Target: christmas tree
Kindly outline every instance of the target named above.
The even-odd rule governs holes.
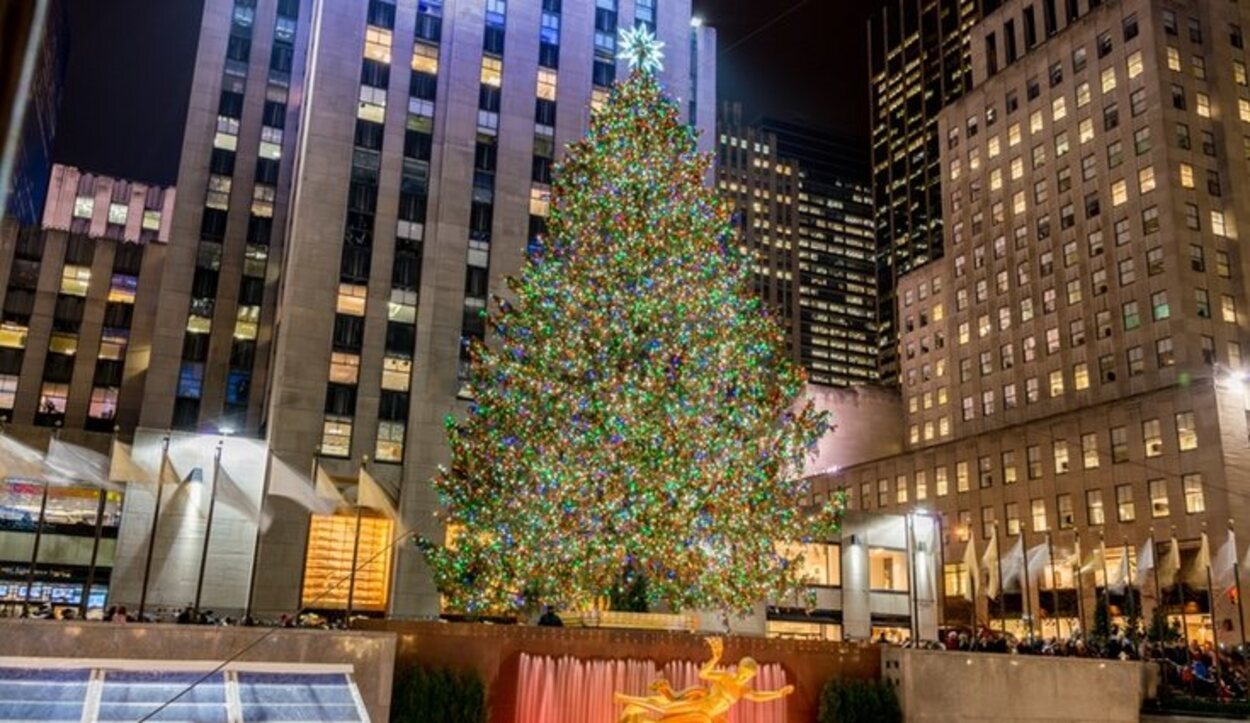
[[[474,344],[470,382],[474,401],[464,421],[448,420],[452,462],[435,480],[454,541],[426,550],[439,586],[451,608],[475,614],[523,609],[539,603],[582,609],[619,587],[624,573],[644,576],[647,601],[677,610],[704,609],[746,613],[758,602],[796,593],[803,582],[798,543],[835,534],[841,506],[834,501],[815,511],[801,509],[809,488],[800,475],[808,451],[827,427],[823,413],[795,405],[804,376],[788,359],[780,326],[752,293],[750,260],[737,246],[729,206],[704,184],[712,158],[697,151],[696,136],[652,74],[660,59],[659,46],[643,29],[621,38],[636,69],[592,116],[589,136],[570,147],[554,178],[547,235],[532,246],[521,277],[509,280],[510,299],[495,299],[489,344]]]

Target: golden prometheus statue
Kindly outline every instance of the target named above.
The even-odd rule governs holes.
[[[794,692],[792,684],[776,691],[757,691],[752,688],[751,682],[758,672],[758,663],[750,657],[741,658],[734,671],[716,668],[723,653],[723,640],[717,636],[705,639],[713,656],[699,669],[698,678],[708,683],[707,687],[692,687],[682,691],[674,691],[666,680],[662,679],[652,684],[650,689],[654,695],[639,697],[616,693],[616,702],[625,706],[619,723],[649,723],[656,720],[665,723],[725,723],[729,712],[740,700],[767,702],[781,699]]]

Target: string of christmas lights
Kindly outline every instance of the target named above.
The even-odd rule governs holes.
[[[495,299],[489,318],[493,341],[472,348],[471,387],[475,401],[464,421],[447,420],[453,462],[434,481],[455,539],[446,546],[426,545],[426,554],[449,608],[472,614],[500,613],[545,604],[584,610],[619,584],[625,572],[644,575],[650,605],[747,613],[759,602],[797,594],[804,584],[799,543],[835,535],[842,505],[837,499],[814,511],[801,509],[809,486],[801,478],[804,460],[828,425],[822,412],[793,406],[804,382],[803,372],[788,359],[781,327],[753,294],[749,260],[737,247],[729,206],[703,183],[712,158],[697,151],[696,136],[651,73],[641,68],[613,89],[605,105],[593,115],[588,136],[571,147],[555,173],[547,235],[531,247],[522,275],[509,281],[511,299]]]

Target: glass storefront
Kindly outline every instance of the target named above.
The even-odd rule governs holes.
[[[310,524],[301,603],[307,608],[321,611],[346,610],[350,589],[353,613],[382,613],[386,611],[389,594],[394,523],[387,518],[366,513],[358,517],[354,512],[335,515],[313,515]],[[357,570],[353,589],[351,583],[354,551]]]
[[[0,612],[15,613],[24,605],[50,604],[55,609],[71,607],[87,610],[104,607],[115,555],[117,535],[121,519],[123,494],[90,488],[45,485],[43,481],[10,478],[0,482]],[[90,583],[91,592],[84,604],[84,596]]]

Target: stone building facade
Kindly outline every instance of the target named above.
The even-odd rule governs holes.
[[[1121,556],[1135,559],[1149,539],[1157,543],[1156,561],[1179,539],[1187,586],[1156,594],[1147,575],[1140,593],[1186,621],[1197,635],[1208,604],[1203,571],[1193,569],[1202,534],[1209,534],[1211,555],[1226,541],[1229,520],[1244,531],[1250,520],[1242,477],[1250,455],[1242,352],[1247,341],[1247,261],[1236,240],[1249,210],[1250,100],[1242,29],[1250,19],[1238,4],[1133,0],[1109,2],[1015,0],[1003,4],[971,29],[973,86],[940,114],[945,257],[899,279],[897,306],[902,389],[906,411],[906,453],[844,470],[824,481],[849,492],[857,509],[935,508],[944,520],[948,618],[962,605],[964,547],[971,538],[983,554],[995,525],[1004,556],[1023,534],[1025,549],[1049,545],[1052,561],[1025,601],[1011,591],[1003,609],[980,598],[981,617],[1040,618],[1051,634],[1092,615],[1096,592],[1109,576],[1114,590]],[[1218,589],[1217,632],[1238,628],[1235,609]],[[1087,574],[1075,578],[1067,564],[1079,537]],[[1128,599],[1112,596],[1113,605],[1127,611]],[[1108,551],[1090,562],[1102,543]]]

